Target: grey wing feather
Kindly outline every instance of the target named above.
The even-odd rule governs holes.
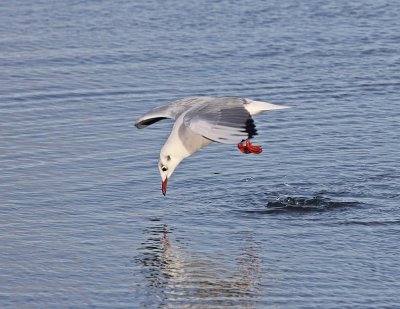
[[[135,122],[135,126],[140,129],[144,128],[152,124],[161,120],[171,118],[173,120],[174,116],[169,109],[169,105],[165,105],[156,108],[152,110],[145,114],[141,117]]]
[[[238,143],[244,139],[252,137],[257,134],[253,119],[249,113],[244,107],[244,103],[242,99],[238,98],[221,98],[217,99],[214,99],[202,104],[202,105],[191,108],[184,117],[184,124],[195,132],[211,140],[222,143],[229,144],[233,144]]]
[[[210,97],[191,97],[189,98],[181,99],[165,105],[157,107],[150,111],[145,114],[141,117],[135,122],[135,126],[140,129],[148,126],[154,123],[164,119],[172,119],[176,120],[177,117],[190,108],[194,106],[199,105],[203,103],[208,100],[213,99]]]

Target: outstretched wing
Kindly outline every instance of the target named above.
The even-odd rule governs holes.
[[[185,125],[195,132],[211,140],[222,143],[229,144],[233,144],[241,142],[244,139],[250,138],[257,134],[254,122],[251,116],[244,106],[245,100],[238,98],[211,98],[211,99],[198,106],[192,107],[185,115],[183,120]]]
[[[135,122],[135,126],[140,129],[144,128],[154,123],[164,119],[172,119],[176,120],[177,117],[190,108],[194,106],[202,105],[206,101],[212,99],[211,97],[191,97],[175,101],[166,105],[160,106],[152,110],[145,114],[141,117]]]
[[[164,119],[168,119],[169,118],[174,119],[174,115],[172,114],[170,109],[170,105],[165,105],[156,108],[148,112],[141,117],[135,122],[135,126],[140,129],[144,128],[154,123]]]

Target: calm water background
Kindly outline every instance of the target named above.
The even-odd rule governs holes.
[[[393,1],[259,1],[63,1],[6,1],[1,4],[0,17],[0,308],[400,308],[400,290],[399,126],[400,118],[400,3]],[[264,113],[255,118],[260,133],[254,142],[265,147],[260,156],[243,155],[233,146],[211,145],[183,162],[170,181],[167,197],[161,195],[161,180],[156,166],[160,149],[171,128],[172,122],[160,123],[144,130],[133,128],[134,120],[153,107],[180,98],[195,95],[239,96],[294,106],[291,110]]]

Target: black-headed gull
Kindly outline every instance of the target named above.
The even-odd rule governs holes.
[[[148,126],[163,119],[174,119],[175,121],[171,134],[161,150],[158,166],[162,180],[162,194],[166,194],[167,183],[172,174],[181,161],[212,142],[217,142],[227,144],[237,144],[239,150],[246,154],[252,153],[257,154],[262,152],[261,146],[255,146],[250,143],[250,139],[257,134],[257,131],[252,116],[264,111],[284,109],[289,107],[264,102],[241,98],[233,97],[191,97],[183,99],[155,108],[141,117],[136,121],[135,126],[140,129]]]

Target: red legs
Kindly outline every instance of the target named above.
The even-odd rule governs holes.
[[[245,145],[243,145],[244,140],[241,141],[241,142],[237,144],[238,149],[243,153],[246,154],[250,153],[250,152]]]
[[[248,154],[250,153],[259,154],[262,152],[262,147],[260,146],[256,146],[251,144],[249,137],[247,140],[246,138],[246,143],[247,144],[243,145],[244,140],[243,140],[237,145],[239,150],[243,153]]]

